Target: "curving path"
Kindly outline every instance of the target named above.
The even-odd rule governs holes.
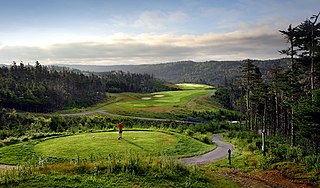
[[[234,146],[228,143],[219,140],[222,138],[222,135],[218,135],[214,137],[213,137],[212,141],[217,145],[217,148],[205,154],[188,158],[184,158],[180,159],[181,162],[187,165],[196,165],[200,166],[205,165],[211,162],[219,160],[227,156],[228,156],[228,150],[229,148],[232,152],[234,150]]]

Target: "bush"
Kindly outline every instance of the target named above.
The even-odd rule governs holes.
[[[203,136],[201,140],[203,142],[207,144],[212,144],[212,140],[207,136]]]
[[[184,132],[186,135],[191,137],[195,134],[194,133],[192,130],[188,129],[187,128]]]
[[[304,157],[304,162],[306,166],[307,169],[309,170],[313,170],[320,171],[320,156],[318,155],[311,155]]]
[[[251,143],[247,144],[248,145],[244,148],[247,150],[251,152],[252,152],[258,149],[256,145],[256,143]]]
[[[279,144],[279,145],[271,147],[270,149],[271,153],[269,153],[273,156],[272,159],[273,159],[272,162],[277,162],[284,161],[286,159],[286,155],[288,147],[287,147],[283,145]]]
[[[287,148],[286,159],[292,161],[297,162],[301,160],[303,155],[303,150],[299,147],[290,147],[288,150]]]

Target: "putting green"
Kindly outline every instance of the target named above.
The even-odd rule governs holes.
[[[49,157],[69,159],[75,159],[78,155],[82,158],[89,158],[90,156],[99,157],[104,157],[111,153],[118,154],[126,154],[130,152],[135,152],[144,155],[144,154],[157,155],[163,154],[171,156],[191,156],[206,152],[213,149],[214,145],[208,145],[191,138],[181,135],[173,135],[160,132],[146,131],[124,131],[122,140],[117,140],[118,132],[91,133],[52,139],[37,144],[34,149],[36,153]]]

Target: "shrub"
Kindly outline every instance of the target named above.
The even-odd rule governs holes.
[[[201,140],[203,142],[207,144],[212,144],[212,140],[207,136],[203,136]]]
[[[309,170],[313,170],[320,171],[320,156],[318,155],[311,155],[304,157],[304,162],[306,166],[307,169]]]
[[[251,152],[252,152],[258,149],[256,145],[256,143],[251,143],[247,144],[248,145],[244,148],[247,150]]]
[[[12,136],[12,135],[11,131],[7,130],[0,130],[0,138],[1,140],[6,138]]]
[[[279,145],[271,147],[270,149],[273,161],[272,159],[273,162],[278,162],[282,161],[286,159],[286,155],[288,147],[287,147],[283,145],[279,144]]]
[[[299,147],[291,147],[287,149],[286,158],[288,160],[292,161],[297,162],[301,160],[303,155],[303,150]]]
[[[191,130],[190,129],[186,129],[184,132],[187,136],[191,136],[191,138],[194,134],[195,133]]]

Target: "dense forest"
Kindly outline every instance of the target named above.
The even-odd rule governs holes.
[[[253,60],[248,59],[241,67],[241,76],[235,81],[230,81],[227,86],[218,90],[215,97],[228,108],[235,109],[241,112],[246,129],[257,133],[259,129],[263,134],[263,143],[266,135],[272,135],[289,144],[293,147],[298,146],[303,149],[303,153],[318,155],[320,146],[320,79],[320,23],[317,21],[320,13],[294,27],[290,25],[287,30],[281,30],[280,32],[288,43],[288,49],[278,51],[290,59],[289,69],[276,65],[272,69],[268,70],[266,76],[262,76],[261,70],[255,65]],[[267,144],[263,144],[264,151]]]
[[[162,79],[174,83],[180,83],[189,82],[194,83],[207,84],[216,86],[220,86],[225,85],[225,80],[232,80],[241,75],[240,67],[246,61],[208,61],[204,62],[184,61],[177,62],[157,64],[137,65],[125,65],[103,66],[72,65],[66,65],[66,66],[84,71],[100,72],[116,70],[127,71],[134,73],[148,74],[152,75],[156,78]],[[268,60],[255,60],[253,63],[260,68],[263,75],[266,75],[267,71],[278,64],[287,69],[290,61],[287,57],[282,59]]]
[[[37,61],[35,66],[25,65],[21,62],[19,66],[15,63],[9,67],[4,66],[0,68],[0,108],[8,108],[25,111],[34,112],[45,112],[54,111],[65,108],[80,107],[92,105],[98,102],[106,99],[106,92],[152,92],[173,89],[163,81],[156,79],[149,75],[143,74],[133,74],[120,72],[106,73],[99,76],[92,74],[84,74],[79,71],[70,70],[69,68],[64,68],[43,66]]]
[[[99,73],[98,75],[105,81],[106,91],[109,92],[113,93],[124,92],[132,92],[149,93],[159,91],[165,91],[174,90],[175,88],[174,84],[167,83],[162,80],[156,79],[151,75],[147,74],[131,73],[127,72],[127,73],[120,71],[110,71],[112,72],[107,72]]]

